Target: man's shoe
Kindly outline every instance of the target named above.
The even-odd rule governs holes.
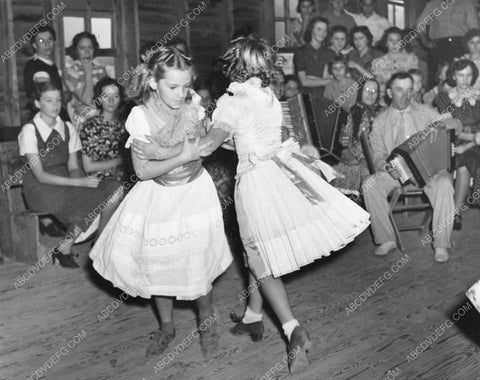
[[[384,256],[388,254],[390,252],[397,248],[396,242],[392,241],[389,241],[382,244],[378,247],[376,249],[374,252],[374,255],[379,256]]]
[[[444,263],[448,261],[449,259],[449,250],[446,248],[435,248],[435,253],[434,258],[435,262],[440,263]]]

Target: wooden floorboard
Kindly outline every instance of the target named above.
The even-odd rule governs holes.
[[[480,315],[472,306],[461,318],[428,344],[426,350],[412,361],[407,356],[425,341],[461,307],[470,307],[464,293],[480,276],[480,235],[478,229],[480,214],[477,210],[469,210],[464,217],[464,230],[455,233],[455,247],[451,262],[441,265],[434,262],[431,247],[422,247],[420,234],[413,232],[402,233],[407,250],[380,259],[372,255],[373,244],[369,233],[365,233],[343,251],[321,260],[286,278],[286,285],[295,314],[311,334],[314,344],[310,357],[312,363],[303,373],[291,376],[282,360],[286,354],[280,326],[267,310],[265,318],[266,334],[262,342],[254,343],[243,337],[232,337],[228,332],[230,311],[241,313],[244,307],[238,297],[244,286],[242,263],[235,262],[215,285],[215,306],[220,319],[221,347],[215,357],[204,360],[198,340],[194,340],[159,372],[158,363],[164,356],[148,360],[144,355],[149,336],[157,327],[149,302],[141,299],[125,299],[104,321],[97,318],[108,305],[115,306],[122,293],[95,274],[88,258],[88,243],[78,247],[82,269],[70,270],[48,265],[36,272],[20,289],[15,289],[15,281],[28,270],[29,266],[6,259],[0,270],[0,380],[37,379],[82,380],[136,379],[223,380],[291,379],[296,380],[374,380],[379,379],[480,380]],[[176,303],[175,311],[177,336],[171,346],[171,352],[195,330],[196,320],[193,303]],[[354,311],[348,313],[345,308],[385,273],[392,275]],[[406,255],[409,260],[394,274],[391,266]],[[59,357],[56,363],[47,361],[57,352]],[[66,346],[75,335],[78,340],[70,347]]]

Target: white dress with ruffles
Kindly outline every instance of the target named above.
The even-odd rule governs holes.
[[[224,231],[221,207],[213,181],[204,169],[196,179],[188,183],[166,186],[158,183],[153,180],[139,181],[128,194],[118,208],[103,231],[90,253],[95,270],[116,286],[132,296],[140,296],[149,299],[152,295],[169,296],[184,300],[192,300],[207,294],[211,290],[213,281],[226,270],[232,261],[232,257]],[[160,124],[152,126],[146,116],[144,106],[133,108],[125,125],[130,135],[129,142],[134,138],[146,141],[145,136],[150,135],[154,138],[160,134],[173,136],[173,141],[182,141],[185,129],[182,124],[172,131],[168,130],[174,123],[175,118],[165,106],[157,112]],[[176,173],[181,167],[168,173]]]
[[[329,166],[302,154],[297,143],[292,140],[281,143],[282,110],[280,104],[269,88],[262,88],[259,78],[252,78],[244,83],[232,83],[228,90],[232,95],[225,94],[219,100],[213,116],[214,126],[227,129],[233,136],[239,160],[235,193],[235,202],[242,241],[246,251],[250,267],[259,279],[271,275],[277,277],[294,271],[347,245],[369,225],[369,214],[330,185],[322,177],[319,168],[328,179]]]

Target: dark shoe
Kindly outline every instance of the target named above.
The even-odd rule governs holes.
[[[458,214],[456,214],[454,220],[453,230],[458,231],[462,229],[462,216]]]
[[[309,364],[307,356],[307,352],[312,348],[312,343],[306,330],[299,326],[297,326],[293,331],[290,340],[288,344],[288,360],[289,370],[291,374],[299,372]]]
[[[53,249],[52,254],[52,264],[55,265],[55,261],[58,260],[59,264],[63,267],[68,268],[78,268],[79,266],[75,261],[73,257],[73,254],[63,254],[57,247]]]
[[[242,318],[235,313],[233,311],[230,315],[231,320],[237,324],[229,330],[234,335],[249,335],[254,343],[262,340],[264,331],[264,326],[262,321],[246,324],[242,322]]]
[[[200,342],[202,351],[204,356],[208,357],[216,353],[219,347],[219,340],[220,336],[217,330],[217,323],[215,319],[211,324],[207,326],[206,321],[211,320],[211,318],[207,318],[204,322],[200,324],[200,330],[199,329],[200,337]],[[201,330],[202,326],[204,326],[203,330]]]
[[[175,330],[171,333],[158,329],[151,337],[152,341],[147,348],[146,353],[146,357],[150,357],[159,355],[163,353],[166,349],[171,341],[173,341],[175,337]]]
[[[60,230],[54,223],[51,223],[46,226],[40,222],[40,227],[39,229],[41,234],[44,235],[46,234],[52,237],[63,237],[65,234],[65,232]]]

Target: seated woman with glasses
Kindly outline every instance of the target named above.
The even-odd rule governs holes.
[[[369,171],[362,147],[360,136],[363,134],[369,135],[372,127],[373,119],[381,112],[382,108],[379,104],[379,85],[376,80],[372,79],[366,81],[363,86],[358,91],[356,104],[350,110],[347,121],[341,135],[341,142],[343,149],[340,162],[334,168],[345,176],[342,178],[336,178],[333,183],[335,187],[345,190],[350,190],[354,192],[360,191],[362,181],[369,175]]]

